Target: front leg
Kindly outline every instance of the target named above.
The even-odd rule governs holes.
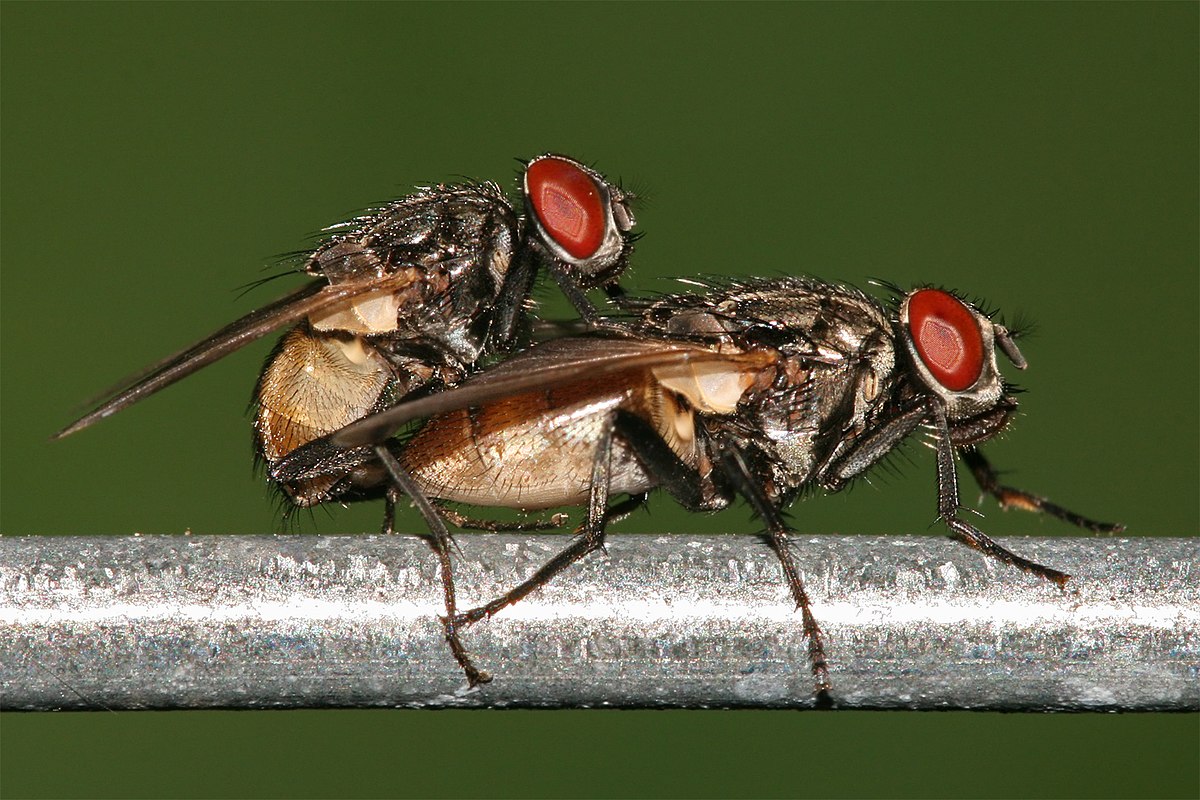
[[[596,325],[600,320],[600,316],[595,306],[586,296],[586,292],[580,288],[579,283],[564,270],[552,269],[550,272],[564,295],[570,302],[583,321],[590,327]]]
[[[936,452],[938,492],[938,516],[950,529],[953,537],[993,558],[1050,581],[1064,588],[1071,575],[1044,566],[1013,553],[997,543],[981,531],[958,516],[960,508],[953,446],[945,411],[940,402],[932,401],[932,412]]]
[[[919,406],[899,414],[883,426],[861,438],[820,472],[818,479],[822,486],[830,491],[837,491],[845,486],[849,481],[865,472],[896,447],[929,417],[929,410],[923,406]]]
[[[1016,508],[1037,513],[1043,513],[1077,526],[1099,533],[1119,533],[1126,528],[1122,524],[1099,522],[1072,512],[1044,498],[1016,488],[1000,484],[997,472],[977,448],[971,447],[960,451],[963,462],[967,465],[983,492],[996,498],[1002,508]]]

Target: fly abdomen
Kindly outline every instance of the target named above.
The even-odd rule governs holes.
[[[627,403],[632,387],[616,381],[599,388],[593,381],[547,392],[524,394],[479,408],[451,412],[431,419],[406,445],[402,462],[429,497],[475,505],[535,510],[583,503],[588,496],[595,457],[595,443],[617,409]],[[624,447],[613,448],[614,493],[638,493],[650,488],[647,477]]]
[[[258,402],[254,424],[256,443],[261,455],[270,466],[296,448],[338,429],[375,409],[392,379],[392,372],[386,360],[361,336],[342,337],[314,332],[303,324],[292,329],[281,341],[262,374],[257,392]],[[335,476],[285,485],[285,490],[298,504],[307,505],[311,501],[319,502],[337,480]]]

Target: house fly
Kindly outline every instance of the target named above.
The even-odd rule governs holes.
[[[839,490],[861,476],[910,436],[923,430],[935,450],[937,514],[952,536],[991,557],[1062,586],[1070,576],[1015,554],[988,537],[960,513],[955,457],[962,459],[983,490],[1005,506],[1041,512],[1093,531],[1118,531],[1122,526],[1090,520],[1029,492],[1002,485],[979,446],[1007,427],[1018,406],[1013,390],[997,367],[997,350],[1018,370],[1027,366],[1009,330],[956,293],[928,286],[901,292],[887,305],[853,288],[801,278],[698,284],[706,293],[623,300],[627,318],[622,329],[556,339],[534,346],[478,374],[455,389],[390,408],[298,449],[274,467],[278,479],[321,472],[325,463],[337,474],[339,453],[371,445],[387,468],[436,501],[533,510],[573,504],[587,507],[578,538],[523,582],[490,602],[457,615],[448,633],[457,654],[465,652],[456,632],[515,603],[603,544],[606,522],[643,502],[647,492],[660,487],[691,511],[717,511],[741,496],[762,521],[801,617],[817,689],[830,686],[823,637],[789,547],[783,510],[806,489]],[[409,438],[392,438],[405,422],[430,417]],[[444,526],[435,506],[422,508],[431,527]]]
[[[314,280],[295,292],[249,314],[115,387],[98,407],[54,435],[57,439],[78,431],[158,391],[276,329],[291,325],[267,360],[254,392],[254,449],[269,471],[295,448],[405,399],[460,382],[484,357],[510,349],[526,324],[525,314],[539,266],[548,271],[586,322],[599,319],[585,292],[598,286],[615,295],[635,237],[628,195],[597,172],[566,156],[545,154],[526,163],[521,183],[522,215],[495,182],[430,186],[328,230],[332,235],[305,259],[302,270]],[[369,446],[343,452],[338,474],[298,475],[274,482],[295,506],[384,495],[388,502],[385,529],[390,530],[395,493]],[[434,542],[444,567],[448,613],[454,607],[446,540]]]

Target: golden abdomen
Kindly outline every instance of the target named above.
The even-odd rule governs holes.
[[[312,333],[304,326],[298,326],[287,334],[261,376],[254,425],[261,454],[271,465],[296,448],[359,419],[374,410],[392,375],[390,368],[376,350],[359,337],[341,338]],[[318,501],[338,478],[330,477],[283,487],[302,506],[308,497]]]
[[[429,421],[406,446],[403,462],[429,496],[468,504],[533,510],[586,503],[597,445],[614,411],[629,399],[628,387],[585,383],[550,392],[520,395],[481,408],[444,414]],[[615,441],[612,455],[613,481],[611,493],[639,492],[650,488],[648,479],[624,446]]]

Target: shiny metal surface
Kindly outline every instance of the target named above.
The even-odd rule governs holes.
[[[496,680],[471,693],[444,643],[436,616],[442,609],[433,553],[416,537],[332,536],[9,537],[0,540],[0,685],[5,709],[265,708],[342,706],[475,707],[805,707],[813,704],[806,648],[777,561],[761,540],[746,536],[609,536],[608,552],[595,555],[529,599],[466,632],[465,643]],[[846,708],[1070,710],[1194,710],[1200,708],[1200,539],[1009,539],[1006,546],[1075,575],[1066,593],[939,537],[798,537],[793,544],[827,638],[835,707]],[[461,608],[487,599],[523,577],[565,543],[561,536],[461,535],[458,568]]]

